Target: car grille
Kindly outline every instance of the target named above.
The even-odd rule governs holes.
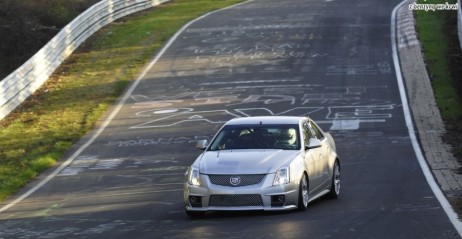
[[[256,206],[263,206],[263,204],[261,196],[257,194],[235,194],[233,195],[211,195],[209,201],[209,206],[224,207],[235,207]]]
[[[233,187],[246,186],[251,185],[258,184],[262,181],[265,176],[265,174],[247,174],[245,175],[209,175],[210,180],[212,184],[224,186],[229,186]]]

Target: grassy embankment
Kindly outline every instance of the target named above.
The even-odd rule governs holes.
[[[446,130],[445,141],[453,145],[455,156],[462,160],[462,99],[461,95],[462,91],[462,52],[458,41],[457,24],[457,11],[451,10],[444,10],[440,11],[415,11],[416,22],[419,40],[421,41],[425,60],[435,95],[436,101],[445,124]],[[435,0],[419,0],[418,4],[443,4],[447,1]],[[453,4],[457,2],[456,0],[449,0],[448,3]]]
[[[174,33],[187,22],[207,12],[243,1],[244,0],[173,0],[170,2],[144,12],[123,19],[103,29],[90,40],[66,61],[55,73],[40,90],[18,109],[0,122],[0,201],[8,197],[44,170],[54,165],[69,148],[88,131],[93,128],[96,122],[121,94],[130,82],[138,75],[142,68]]]

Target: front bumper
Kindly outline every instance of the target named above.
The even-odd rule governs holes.
[[[296,182],[292,182],[283,185],[273,186],[274,174],[267,174],[259,184],[235,187],[216,185],[210,182],[208,175],[200,174],[201,186],[194,186],[187,183],[184,184],[184,203],[186,211],[230,211],[253,210],[263,210],[267,211],[284,210],[297,209],[299,184]]]

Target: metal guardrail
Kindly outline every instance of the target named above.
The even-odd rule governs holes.
[[[462,15],[461,2],[462,1],[458,0],[458,18],[457,16],[458,22],[458,31],[459,41],[461,49],[462,49]]]
[[[40,87],[63,61],[89,37],[104,26],[124,16],[159,5],[170,0],[102,0],[92,6],[67,25],[52,39],[40,50],[20,67],[5,78],[0,83],[0,120],[5,117]]]

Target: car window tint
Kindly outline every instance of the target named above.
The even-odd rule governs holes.
[[[233,125],[224,127],[217,135],[211,144],[210,150],[219,150],[242,149],[300,149],[300,141],[298,125]]]

